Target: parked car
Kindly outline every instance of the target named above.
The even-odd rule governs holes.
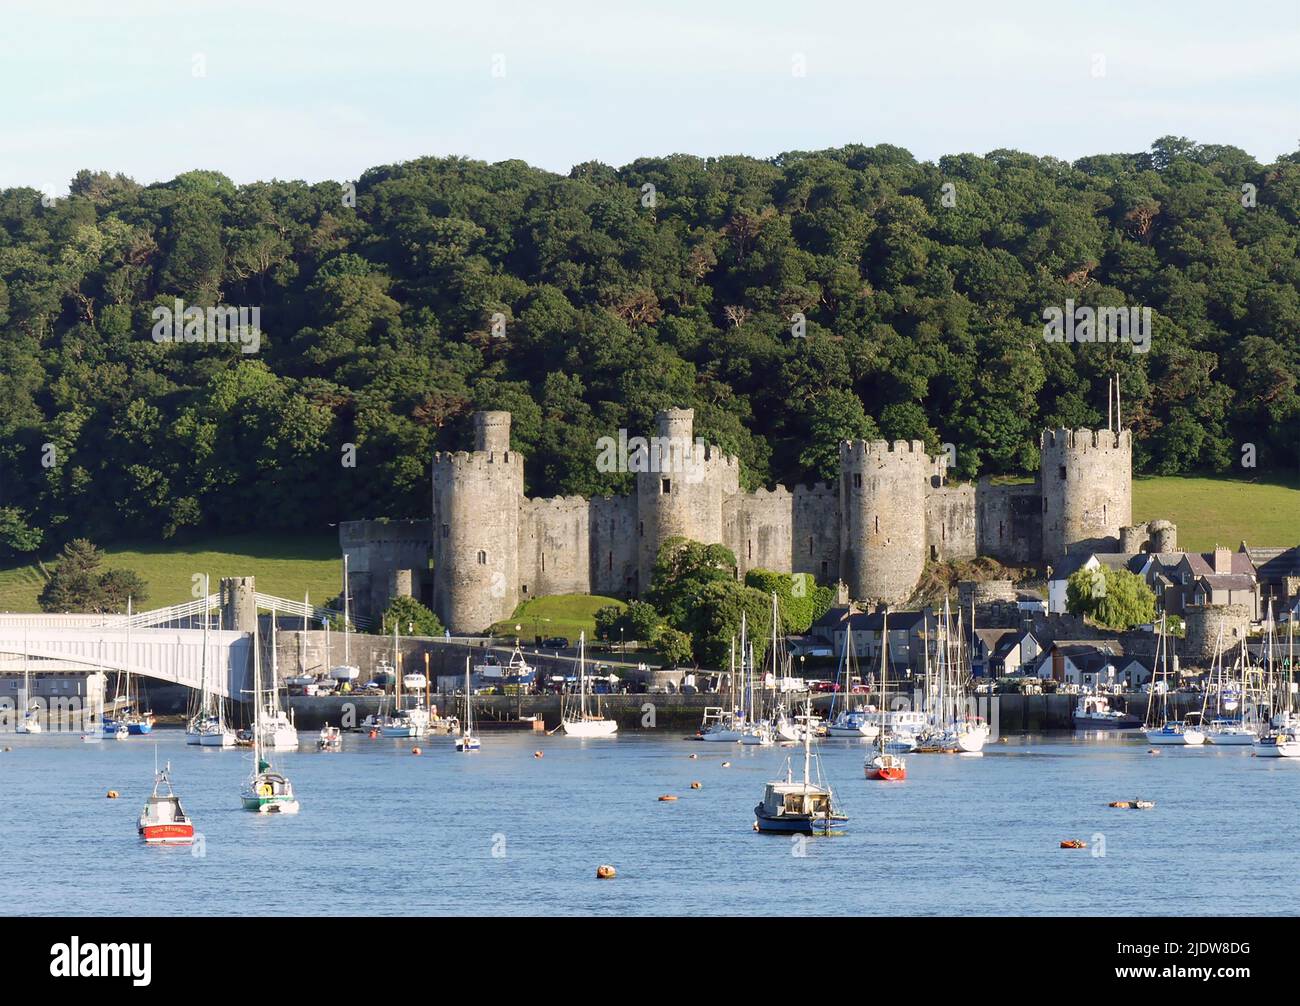
[[[566,637],[555,636],[545,639],[542,644],[544,648],[553,649],[565,649],[569,647],[570,643]]]

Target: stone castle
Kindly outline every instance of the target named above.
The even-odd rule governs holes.
[[[948,484],[946,458],[930,458],[921,441],[846,441],[841,444],[838,483],[741,491],[739,459],[693,437],[693,409],[660,411],[650,464],[628,466],[636,473],[634,494],[601,498],[524,496],[523,456],[510,448],[510,413],[475,413],[473,451],[433,455],[431,520],[357,521],[340,524],[340,544],[350,560],[350,588],[357,613],[374,616],[396,595],[412,595],[429,604],[454,633],[476,633],[511,615],[520,601],[544,595],[582,592],[633,598],[648,586],[659,546],[672,535],[725,545],[735,554],[738,578],[753,568],[810,574],[821,584],[843,583],[854,600],[904,603],[914,591],[927,561],[990,556],[1011,565],[1043,565],[1075,551],[1171,550],[1173,529],[1166,521],[1131,527],[1131,433],[1126,430],[1057,429],[1041,433],[1041,469],[1033,482]]]

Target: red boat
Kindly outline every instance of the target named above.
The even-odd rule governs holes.
[[[184,811],[177,796],[173,792],[169,776],[170,767],[169,762],[162,771],[157,772],[153,792],[141,813],[138,823],[138,833],[147,844],[172,845],[183,845],[192,844],[194,839],[194,829],[191,821]]]
[[[886,753],[877,755],[866,764],[866,778],[870,780],[883,781],[902,781],[906,779],[906,773],[905,760],[901,757]]]

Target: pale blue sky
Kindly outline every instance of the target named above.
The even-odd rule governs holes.
[[[759,156],[859,142],[898,144],[924,159],[1008,147],[1070,159],[1092,153],[1143,150],[1164,133],[1240,146],[1263,161],[1300,148],[1300,2],[1263,0],[1239,5],[1183,0],[973,2],[889,2],[834,0],[621,0],[420,2],[336,0],[0,0],[0,83],[5,111],[0,126],[0,187],[24,184],[59,192],[78,168],[111,169],[150,183],[193,168],[219,169],[240,182],[261,178],[352,179],[367,167],[421,156],[457,154],[494,161],[515,157],[559,172],[591,158],[618,166],[642,155],[747,153]],[[492,75],[497,55],[504,58],[504,76]],[[206,76],[194,76],[196,55],[204,61]],[[791,72],[801,57],[807,74]]]

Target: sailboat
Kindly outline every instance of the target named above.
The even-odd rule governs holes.
[[[140,814],[137,825],[138,834],[148,845],[185,845],[192,844],[194,837],[193,823],[182,807],[179,799],[174,792],[170,778],[170,763],[166,764],[160,772],[157,767],[157,753],[155,748],[155,780],[152,792]]]
[[[1160,621],[1160,631],[1157,641],[1156,661],[1160,672],[1160,682],[1165,687],[1158,687],[1154,669],[1149,696],[1144,731],[1147,741],[1152,744],[1170,746],[1202,746],[1205,740],[1205,735],[1196,724],[1168,719],[1168,638],[1166,630],[1166,616],[1162,614]],[[1161,704],[1157,715],[1154,701],[1158,690],[1161,694]]]
[[[562,711],[562,727],[565,735],[582,738],[605,737],[611,736],[617,732],[617,721],[600,716],[599,708],[595,714],[588,712],[585,664],[585,630],[579,634],[579,705],[576,715],[571,709]]]
[[[735,659],[735,637],[731,641],[729,672],[727,683],[730,704],[729,708],[717,707],[705,707],[701,726],[696,738],[709,742],[732,743],[740,741],[745,723],[743,691],[738,684]],[[742,612],[742,648],[743,648],[745,616]]]
[[[901,754],[892,753],[887,746],[886,711],[888,707],[887,696],[887,650],[888,644],[887,609],[883,615],[880,678],[880,720],[877,738],[877,749],[874,755],[868,755],[863,768],[867,779],[881,781],[902,781],[906,779],[906,763]]]
[[[760,803],[755,806],[755,830],[766,833],[797,834],[830,834],[834,826],[845,823],[848,819],[838,808],[831,788],[822,782],[819,758],[816,782],[811,775],[811,732],[805,732],[803,740],[804,754],[803,777],[802,782],[793,781],[792,767],[788,758],[786,778],[767,783]],[[805,717],[811,718],[811,700],[805,706]]]
[[[1210,691],[1215,690],[1215,716],[1205,730],[1206,742],[1219,746],[1251,746],[1259,735],[1255,723],[1249,719],[1250,705],[1247,695],[1247,676],[1242,659],[1245,649],[1244,645],[1240,648],[1231,681],[1225,679],[1226,671],[1223,659],[1223,627],[1220,625],[1202,709],[1202,723],[1208,710]]]
[[[1270,707],[1274,714],[1270,720],[1269,727],[1253,744],[1254,755],[1258,757],[1300,758],[1300,720],[1293,707],[1295,693],[1294,674],[1293,618],[1288,620],[1288,651],[1287,668],[1285,676],[1278,671],[1275,688],[1270,687],[1271,698]],[[1269,685],[1273,685],[1274,658],[1272,609],[1270,604],[1268,616],[1269,631],[1268,642]]]
[[[333,667],[329,672],[329,677],[340,683],[340,687],[351,684],[360,678],[360,668],[351,662],[350,653],[350,614],[348,568],[348,556],[344,553],[343,563],[344,643],[345,651],[343,664]],[[329,661],[329,622],[325,620],[327,661]]]
[[[23,697],[24,709],[21,721],[17,724],[16,732],[22,734],[39,734],[43,732],[43,727],[39,719],[39,707],[30,699],[30,676],[27,661],[27,653],[26,634],[24,630],[23,667]]]
[[[298,814],[300,807],[290,780],[283,773],[274,770],[269,760],[264,759],[262,719],[264,712],[261,693],[261,667],[259,635],[255,623],[253,638],[254,664],[253,672],[254,684],[254,722],[252,730],[252,770],[241,791],[241,802],[244,809],[263,814]]]
[[[455,750],[459,752],[469,752],[479,750],[481,745],[473,730],[472,707],[472,695],[470,663],[470,659],[467,655],[466,660],[465,700],[465,717],[461,724],[461,732],[455,741]]]
[[[220,698],[210,687],[208,677],[208,650],[209,612],[205,609],[203,615],[203,630],[201,670],[201,695],[200,704],[195,716],[187,726],[186,735],[187,744],[223,749],[234,747],[236,743],[236,734],[225,721]],[[204,596],[208,596],[209,581],[205,575]]]
[[[775,742],[771,723],[762,719],[754,691],[754,670],[755,662],[752,642],[742,645],[742,658],[745,653],[747,645],[748,661],[744,665],[746,671],[744,677],[746,682],[748,715],[740,731],[739,743],[750,746],[772,746]],[[744,626],[744,616],[742,612],[742,639],[745,639]]]
[[[143,712],[138,709],[138,693],[136,701],[132,701],[130,663],[130,635],[132,616],[132,600],[128,597],[126,629],[126,658],[125,687],[126,703],[125,710],[118,723],[119,732],[124,726],[129,735],[137,736],[151,734],[154,723],[153,712]]]
[[[426,680],[423,675],[402,675],[398,623],[394,618],[393,653],[393,671],[395,682],[395,707],[392,715],[382,718],[379,727],[381,736],[389,738],[422,738],[428,731],[430,719],[428,710],[422,706],[417,697],[415,705],[409,709],[405,707],[403,699],[403,684],[416,687],[424,687]]]
[[[280,705],[277,644],[277,613],[273,608],[270,622],[271,682],[266,691],[266,704],[260,716],[261,747],[266,750],[282,751],[297,750],[299,743],[299,736],[291,713],[287,713]]]
[[[829,736],[873,739],[877,736],[878,728],[868,710],[853,704],[849,697],[853,694],[854,680],[858,677],[853,672],[856,665],[856,654],[850,621],[845,618],[845,646],[840,678],[845,707],[827,723],[826,731]]]
[[[949,603],[945,598],[944,611],[936,640],[936,670],[932,675],[927,668],[926,694],[928,725],[917,739],[916,751],[924,753],[981,753],[989,735],[989,728],[982,719],[970,716],[965,710],[965,681],[967,665],[962,655],[962,640],[964,635],[959,614],[956,639],[952,631],[952,618]]]

